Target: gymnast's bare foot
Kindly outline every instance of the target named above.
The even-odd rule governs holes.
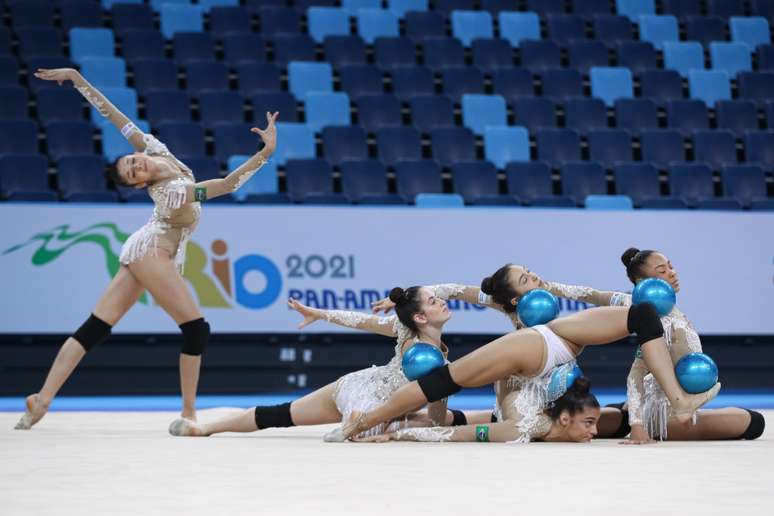
[[[187,418],[179,418],[172,422],[169,427],[169,433],[174,436],[199,437],[207,436],[207,435],[199,424]]]
[[[28,396],[25,401],[26,407],[26,411],[14,428],[18,430],[28,430],[43,418],[47,412],[50,404],[50,402],[44,403],[40,400],[39,395],[36,393]]]
[[[181,411],[180,417],[184,419],[187,419],[193,422],[197,422],[197,417],[195,409],[189,410],[185,410]]]
[[[718,382],[709,390],[703,393],[686,396],[679,405],[675,403],[672,407],[672,417],[682,424],[687,424],[692,418],[695,412],[702,406],[716,397],[721,388],[721,383]]]

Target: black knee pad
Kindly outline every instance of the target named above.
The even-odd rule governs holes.
[[[460,391],[461,387],[453,381],[449,372],[448,364],[441,367],[437,368],[417,380],[420,388],[429,402],[437,401],[443,399]]]
[[[765,420],[762,414],[756,411],[745,409],[751,415],[751,420],[747,428],[740,438],[744,440],[755,440],[763,434],[765,427]]]
[[[628,313],[627,322],[628,332],[637,334],[637,340],[640,345],[664,335],[663,325],[654,306],[649,303],[643,303],[631,306]]]
[[[493,412],[490,419],[491,423],[497,423],[498,421],[498,419],[495,413]]]
[[[272,428],[289,427],[295,426],[292,420],[290,409],[291,403],[265,407],[255,407],[255,421],[258,429]]]
[[[463,426],[468,424],[467,419],[463,411],[459,410],[450,410],[453,416],[452,426]]]
[[[627,410],[623,409],[624,401],[619,403],[614,403],[605,405],[605,407],[609,407],[619,409],[622,413],[622,419],[620,425],[610,437],[613,438],[624,438],[631,432],[631,428],[628,422],[629,414]]]
[[[97,317],[92,313],[89,317],[71,337],[77,340],[86,351],[89,351],[93,348],[103,343],[109,336],[111,332],[111,326]]]
[[[197,356],[201,355],[206,349],[210,336],[210,326],[202,317],[182,324],[179,326],[183,335],[183,343],[181,353],[188,355]]]

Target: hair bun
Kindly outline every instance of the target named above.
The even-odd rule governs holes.
[[[481,285],[481,291],[485,294],[490,295],[494,293],[494,289],[492,277],[487,277],[482,280]]]
[[[389,294],[389,298],[393,303],[398,304],[406,301],[405,296],[405,290],[400,287],[396,287],[391,290]]]
[[[633,247],[629,247],[621,256],[621,260],[625,267],[629,268],[629,265],[633,259],[640,251],[639,249]]]
[[[587,395],[590,391],[591,383],[589,379],[585,377],[579,377],[574,380],[572,385],[569,390],[570,390],[577,394],[582,395]]]

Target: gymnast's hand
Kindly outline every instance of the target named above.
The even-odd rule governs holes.
[[[307,306],[301,303],[297,299],[289,298],[288,303],[289,307],[300,313],[304,318],[302,322],[298,326],[299,330],[303,328],[324,317],[323,316],[321,311]]]
[[[624,441],[620,442],[620,444],[629,445],[637,445],[656,444],[659,442],[650,438],[647,432],[642,425],[636,425],[635,423],[632,427],[630,438]]]
[[[373,301],[371,305],[373,313],[379,313],[377,312],[382,311],[386,314],[390,312],[395,306],[395,303],[393,302],[388,297],[374,302]]]
[[[80,75],[77,70],[71,68],[45,69],[39,68],[33,75],[41,80],[56,81],[61,86],[63,82],[69,80],[74,82]]]
[[[271,113],[267,111],[266,115],[267,121],[267,125],[266,129],[262,130],[256,127],[251,128],[251,132],[259,135],[264,143],[264,147],[261,152],[269,154],[273,153],[276,147],[276,129],[275,122],[278,116],[278,112]]]

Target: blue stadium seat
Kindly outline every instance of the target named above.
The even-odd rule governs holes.
[[[106,124],[99,127],[102,137],[102,154],[109,163],[114,163],[120,157],[125,155],[134,153],[134,150],[127,140],[121,135],[118,129],[111,125]],[[139,129],[145,133],[150,133],[150,127],[146,121],[130,117]]]
[[[114,37],[112,30],[104,28],[73,28],[69,30],[70,50],[70,56],[73,61],[80,64],[84,58],[91,57],[113,57],[115,44]]]
[[[114,57],[85,57],[81,59],[81,73],[91,84],[100,89],[108,87],[122,87],[126,86],[126,65],[123,59]]]
[[[187,158],[196,157],[206,157],[205,130],[201,124],[190,122],[163,122],[158,125],[158,135],[160,140],[166,144],[172,153],[178,156],[183,156]]]
[[[294,202],[301,202],[311,204],[343,204],[347,201],[343,196],[334,194],[333,189],[333,180],[331,166],[327,161],[316,159],[304,159],[302,160],[288,160],[285,169],[285,174],[288,194]]]
[[[700,43],[693,41],[680,42],[678,41],[668,41],[663,44],[664,68],[675,70],[684,77],[688,77],[688,71],[697,69],[704,70],[704,59],[703,48]]]
[[[201,122],[206,128],[210,128],[219,123],[235,123],[244,121],[244,103],[243,98],[239,93],[232,91],[207,91],[199,95],[199,118]],[[261,112],[255,118],[258,120],[262,120]]]
[[[660,187],[659,172],[653,165],[644,163],[630,163],[626,164],[620,164],[615,166],[613,172],[617,193],[627,196],[632,199],[634,205],[638,207],[642,206],[643,202],[650,199],[658,199],[660,196]]]
[[[384,89],[382,72],[376,66],[365,64],[360,65],[352,65],[340,67],[339,76],[341,85],[341,89],[354,99],[364,95],[375,95],[382,94]]]
[[[601,100],[590,98],[577,98],[567,100],[564,105],[565,117],[565,126],[578,131],[583,134],[592,129],[599,129],[608,127],[607,112],[605,105]]]
[[[534,95],[533,77],[530,71],[522,68],[508,68],[495,71],[492,75],[492,80],[494,93],[503,96],[508,104],[512,104],[517,99],[521,97]]]
[[[464,199],[459,194],[427,193],[420,193],[415,196],[414,202],[417,208],[460,208],[464,207]]]
[[[59,121],[80,121],[84,120],[84,99],[76,90],[69,88],[52,87],[39,89],[36,96],[37,110],[38,117],[42,122]]]
[[[412,97],[409,102],[413,126],[422,133],[428,133],[435,128],[450,127],[454,127],[454,104],[448,97],[439,95],[423,95]]]
[[[67,1],[59,3],[61,22],[62,27],[66,30],[76,27],[102,27],[102,10],[101,6],[95,3],[84,1]]]
[[[396,127],[392,128],[383,128],[376,131],[376,140],[379,157],[382,163],[388,166],[393,166],[397,163],[403,161],[414,161],[422,159],[421,141],[419,132],[413,128],[405,127]]]
[[[668,172],[670,189],[671,195],[680,199],[690,207],[694,207],[700,201],[714,198],[714,188],[712,175],[712,171],[706,165],[698,164],[684,164],[670,166]]]
[[[489,127],[484,130],[484,151],[485,159],[491,162],[499,169],[505,169],[508,163],[518,161],[530,161],[530,156],[529,135],[527,131],[524,127],[517,126],[513,127]]]
[[[23,61],[28,61],[33,58],[54,57],[60,57],[64,55],[63,48],[63,40],[62,35],[59,29],[39,27],[28,27],[15,30],[19,43],[18,49],[19,54]]]
[[[37,0],[25,0],[23,1],[14,1],[4,2],[8,7],[11,19],[11,25],[17,28],[26,27],[48,27],[53,25],[54,6],[51,1]]]
[[[381,8],[382,0],[341,0],[342,7],[349,15],[353,17],[357,15],[360,9],[377,9]]]
[[[368,158],[368,148],[366,132],[361,127],[355,126],[341,126],[339,127],[325,127],[322,132],[323,155],[327,161],[336,166],[344,161],[363,160]]]
[[[715,198],[711,199],[705,199],[699,200],[696,204],[696,208],[700,210],[729,210],[738,211],[742,209],[742,207],[735,199],[720,199]]]
[[[259,172],[240,188],[233,195],[237,200],[250,203],[289,203],[290,201],[286,194],[279,194],[279,185],[276,161],[270,160],[261,167]],[[235,155],[228,158],[227,167],[229,171],[234,170],[240,166],[249,159],[252,155]]]
[[[437,164],[432,161],[406,161],[396,164],[395,170],[397,193],[412,203],[417,195],[421,193],[442,193],[442,183],[441,172]]]
[[[712,41],[722,41],[726,40],[726,20],[715,16],[708,17],[702,16],[691,16],[686,18],[685,22],[687,39],[689,41],[696,41],[707,47]]]
[[[108,191],[104,173],[106,164],[101,156],[67,156],[57,160],[57,170],[58,188],[63,199],[71,201],[83,200],[82,194],[115,194]],[[109,200],[111,196],[107,195],[104,200]]]
[[[616,12],[621,15],[627,16],[631,21],[636,23],[641,15],[650,15],[655,14],[655,0],[616,0]]]
[[[602,41],[578,41],[569,43],[568,48],[569,66],[586,74],[592,67],[605,67],[609,66],[608,48]]]
[[[162,34],[168,39],[171,39],[176,32],[199,32],[203,31],[203,9],[198,5],[193,5],[171,4],[167,3],[161,5],[159,10],[160,16],[160,26]]]
[[[752,131],[745,134],[745,144],[747,163],[756,163],[763,167],[768,171],[774,170],[774,130],[770,130],[766,131]]]
[[[548,99],[539,97],[524,97],[516,100],[513,104],[514,115],[516,124],[526,127],[531,132],[537,129],[555,127],[556,123],[555,104]]]
[[[414,66],[412,67],[403,67],[395,69],[391,72],[392,84],[393,93],[400,99],[404,101],[412,97],[423,95],[435,95],[435,89],[433,73],[429,69],[422,66]]]
[[[356,102],[358,113],[358,122],[367,132],[371,133],[383,127],[399,127],[402,125],[401,102],[393,95],[370,95],[360,97]]]
[[[324,126],[350,125],[350,102],[347,94],[339,92],[332,93],[318,92],[311,92],[306,95],[305,105],[306,115],[306,122],[309,127],[316,131],[320,131]]]
[[[473,41],[471,49],[474,66],[487,73],[492,73],[504,68],[513,68],[513,52],[509,43],[502,39],[478,39]]]
[[[261,33],[265,36],[270,36],[282,34],[297,34],[301,32],[301,19],[298,13],[291,8],[283,6],[270,6],[265,6],[259,7],[258,13],[260,21]]]
[[[649,99],[619,99],[615,104],[616,127],[620,129],[625,129],[636,135],[642,130],[659,128],[657,107],[654,101]]]
[[[633,209],[633,200],[627,196],[623,195],[588,195],[585,199],[584,204],[585,208],[591,210],[606,210],[610,211],[629,210]]]
[[[210,157],[194,157],[186,156],[183,161],[193,172],[197,181],[216,179],[222,177],[221,168],[217,160]]]
[[[711,42],[710,47],[710,52],[712,65],[712,69],[724,71],[731,77],[735,77],[738,73],[752,71],[752,62],[750,50],[745,44],[741,43]]]
[[[192,95],[196,96],[208,90],[229,90],[228,68],[222,62],[212,61],[193,61],[185,65],[187,89]]]
[[[406,203],[398,196],[388,194],[387,174],[384,166],[378,160],[346,161],[340,165],[341,175],[342,192],[350,202],[356,203],[367,204],[377,199],[386,204],[401,204]]]
[[[475,67],[469,66],[465,67],[457,67],[444,69],[442,73],[442,81],[444,93],[451,98],[458,102],[464,94],[483,94],[485,89],[485,78],[483,73]]]
[[[344,36],[349,35],[350,31],[349,20],[349,14],[344,10],[339,8],[323,7],[310,7],[307,12],[308,26],[308,31],[316,43],[322,43],[326,36],[337,35]]]
[[[720,101],[716,103],[716,122],[718,128],[730,130],[740,137],[744,132],[758,130],[759,126],[756,104],[751,101],[738,100],[736,101]]]
[[[210,61],[215,60],[215,43],[209,32],[176,32],[172,38],[173,50],[173,54],[175,62],[183,65],[189,62],[203,60]]]
[[[380,37],[375,40],[374,47],[374,56],[376,65],[383,69],[391,69],[403,66],[414,66],[416,63],[416,51],[414,43],[411,39],[404,37]]]
[[[314,131],[305,124],[295,123],[277,122],[277,147],[273,156],[277,163],[281,165],[285,163],[288,159],[306,159],[315,157],[315,146]]]
[[[749,99],[760,103],[770,100],[774,85],[774,73],[766,72],[743,72],[738,75],[737,83],[738,97],[741,99]],[[727,100],[730,99],[730,94],[723,99]]]
[[[691,98],[702,100],[710,107],[714,107],[715,103],[720,100],[731,100],[731,88],[728,74],[722,71],[696,70],[689,71],[689,87]]]
[[[19,86],[18,73],[18,65],[16,59],[12,57],[0,57],[0,83],[4,86]]]
[[[155,90],[145,93],[145,107],[146,117],[153,127],[165,122],[191,122],[190,99],[186,93],[178,90]]]
[[[563,195],[570,197],[577,206],[583,205],[585,198],[590,195],[607,195],[606,177],[606,173],[603,167],[596,163],[584,162],[582,163],[568,163],[561,166],[561,182]]]
[[[438,128],[431,131],[432,153],[434,160],[444,167],[447,167],[457,162],[466,161],[473,161],[476,159],[475,138],[473,132],[467,128],[454,127],[456,128]]]
[[[12,200],[32,200],[57,201],[56,195],[48,189],[48,166],[46,157],[32,153],[11,153],[4,151],[0,155],[0,198]]]
[[[28,118],[28,101],[29,99],[28,90],[19,86],[9,86],[5,87],[0,87],[0,98],[4,99],[0,108],[0,120],[23,120]]]
[[[651,99],[660,104],[670,100],[683,98],[683,89],[681,77],[677,72],[669,70],[654,70],[643,72],[640,76],[641,97]]]
[[[747,44],[752,52],[759,45],[771,43],[770,29],[768,21],[762,17],[730,17],[729,22],[730,32],[732,41]]]
[[[677,130],[681,132],[683,136],[687,136],[697,129],[710,129],[709,115],[706,106],[703,101],[695,100],[681,100],[668,101],[667,108],[667,119],[669,128]]]
[[[272,63],[242,63],[236,67],[237,80],[240,92],[244,95],[247,96],[260,92],[279,92],[282,90],[281,75],[280,69]]]
[[[277,91],[275,92],[261,92],[251,96],[250,99],[252,105],[253,119],[263,121],[265,112],[279,112],[279,120],[286,122],[295,122],[299,121],[296,98],[289,92]]]
[[[163,37],[160,32],[154,29],[131,29],[125,31],[122,35],[122,53],[125,60],[131,64],[140,59],[158,59],[165,60],[165,42]]]
[[[191,0],[149,0],[150,5],[154,11],[159,12],[161,7],[164,3],[172,5],[177,4],[187,5],[192,3]]]
[[[427,11],[429,7],[429,0],[388,0],[387,3],[388,4],[387,9],[396,14],[399,18],[403,18],[409,11]]]
[[[632,145],[632,138],[630,133],[624,130],[602,129],[596,130],[588,132],[587,137],[590,161],[597,162],[609,168],[620,163],[624,163],[633,161]]]
[[[439,12],[448,16],[455,10],[473,10],[477,0],[434,0],[433,5],[434,9]]]
[[[353,35],[346,35],[344,36],[327,36],[324,41],[323,47],[326,60],[337,70],[340,66],[365,64],[367,60],[366,55],[366,47],[364,41],[359,36]]]
[[[310,62],[315,61],[316,57],[315,45],[311,37],[305,34],[288,34],[283,33],[273,36],[274,62],[279,66],[284,67],[289,63],[293,61],[300,62]]]
[[[427,38],[446,37],[445,17],[439,13],[432,11],[426,12],[408,12],[405,16],[405,26],[406,36],[413,40],[418,42]]]
[[[178,89],[177,69],[172,61],[165,59],[141,59],[136,61],[132,64],[132,68],[134,76],[134,87],[142,96],[153,90],[171,90]]]
[[[679,33],[677,20],[674,16],[668,15],[643,15],[638,19],[640,34],[640,40],[650,42],[658,50],[662,50],[664,42],[675,41],[679,41]]]
[[[612,11],[611,1],[607,0],[586,0],[582,2],[573,2],[572,8],[574,13],[591,16],[592,15],[609,15]]]
[[[226,163],[230,156],[235,155],[252,155],[260,149],[260,145],[255,134],[250,131],[251,124],[241,123],[222,123],[212,127],[212,133],[214,137],[215,153],[215,158],[222,163]],[[287,142],[280,142],[278,124],[278,148]]]
[[[137,4],[122,3],[114,3],[110,8],[113,29],[116,34],[121,35],[128,30],[155,30],[153,19],[153,12],[149,5],[140,3]]]
[[[638,41],[623,41],[618,44],[616,53],[618,62],[618,66],[629,68],[634,73],[638,73],[649,70],[657,69],[657,54],[655,49],[651,43]]]
[[[653,163],[657,168],[663,169],[672,162],[685,162],[685,151],[683,139],[681,135],[678,131],[670,130],[648,130],[641,132],[640,139],[642,155],[642,160],[647,163]]]
[[[564,46],[573,41],[586,39],[585,21],[580,16],[569,14],[551,14],[546,17],[547,21],[548,32],[550,39]]]
[[[643,200],[640,207],[643,209],[656,210],[683,210],[689,208],[684,201],[680,199],[672,197],[664,197],[666,198],[649,199]]]
[[[751,0],[751,13],[754,15],[761,16],[767,19],[770,23],[774,23],[774,5],[768,0]]]
[[[627,68],[607,67],[595,67],[590,70],[591,93],[595,97],[601,98],[608,107],[612,107],[616,99],[633,97],[633,84],[631,72]]]
[[[452,35],[460,40],[465,47],[470,47],[474,39],[483,38],[493,38],[494,36],[492,15],[488,12],[484,11],[472,11],[456,10],[451,12],[451,21]]]
[[[521,66],[534,71],[557,68],[561,67],[561,59],[560,48],[555,42],[548,40],[526,40],[521,42],[520,46]]]
[[[702,7],[700,0],[662,0],[663,13],[674,15],[679,18],[686,16],[700,15]]]
[[[553,182],[551,176],[551,169],[546,163],[535,161],[528,161],[524,162],[512,162],[507,165],[506,170],[506,180],[508,192],[512,195],[514,195],[525,204],[530,204],[536,199],[549,197],[553,196]]]
[[[722,167],[721,174],[723,190],[726,197],[736,200],[743,208],[748,208],[757,201],[762,201],[767,200],[767,191],[765,175],[761,167],[754,165],[735,165]]]
[[[715,130],[699,130],[694,132],[693,137],[694,161],[706,164],[714,170],[718,170],[723,166],[737,163],[737,159],[736,144],[734,135],[731,131]]]
[[[423,49],[424,57],[424,65],[433,70],[440,70],[445,68],[465,66],[464,48],[459,40],[452,38],[428,38],[423,41],[421,45]]]
[[[485,131],[488,127],[507,126],[507,109],[504,97],[497,95],[463,94],[461,101],[463,125],[470,128],[477,135],[483,135]]]
[[[11,46],[12,48],[11,37],[11,33],[9,29],[4,26],[0,26],[0,56],[8,56],[12,55]]]
[[[526,8],[530,11],[535,12],[542,17],[552,14],[564,13],[566,10],[565,2],[562,0],[526,0]]]
[[[601,14],[593,17],[593,26],[595,39],[610,44],[625,41],[629,41],[633,39],[632,23],[629,19],[623,16],[608,14]]]
[[[225,37],[230,33],[248,33],[252,30],[251,18],[249,13],[246,8],[236,5],[224,6],[213,7],[209,12],[210,31],[216,38],[221,39]]]
[[[527,40],[537,40],[541,39],[540,26],[540,20],[537,14],[533,12],[500,12],[498,17],[500,32],[500,36],[509,41],[513,47],[519,47],[522,41]]]
[[[376,9],[360,9],[357,13],[357,27],[358,33],[367,44],[373,44],[376,38],[381,37],[397,37],[400,35],[398,19],[396,15],[388,10]]]
[[[267,59],[264,39],[259,35],[254,33],[228,33],[223,36],[223,49],[225,61],[238,68],[243,65],[259,64],[255,61],[264,61]]]
[[[539,75],[541,79],[543,96],[553,99],[560,100],[584,96],[583,81],[583,77],[579,71],[571,69],[554,69],[550,70],[546,70]]]
[[[458,163],[451,166],[451,173],[454,191],[463,197],[466,204],[491,204],[499,200],[497,204],[506,205],[514,205],[518,202],[512,197],[499,195],[499,188],[496,168],[490,163],[478,161],[476,162]]]
[[[577,132],[569,129],[542,129],[536,132],[537,155],[539,160],[547,162],[553,166],[558,167],[566,162],[579,161],[581,160],[580,136]]]
[[[329,63],[307,62],[291,62],[288,66],[288,75],[289,91],[294,94],[297,99],[303,101],[308,93],[313,92],[333,92],[333,77],[332,68]]]
[[[764,115],[768,128],[774,128],[774,102],[771,101],[764,103]]]
[[[73,155],[90,155],[95,153],[95,148],[93,136],[93,127],[90,123],[83,121],[57,121],[50,122],[45,126],[46,134],[46,140],[48,153],[55,161],[61,157]]]

